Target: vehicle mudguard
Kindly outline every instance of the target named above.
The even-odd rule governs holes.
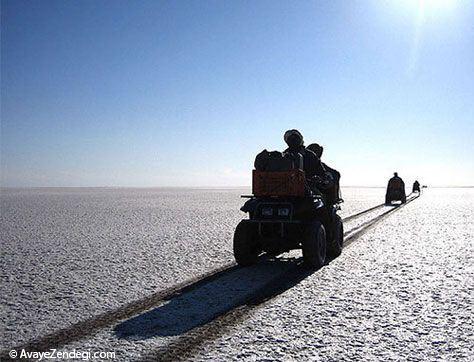
[[[257,199],[248,199],[240,209],[242,211],[248,213],[252,213],[255,211],[256,207],[259,202]]]

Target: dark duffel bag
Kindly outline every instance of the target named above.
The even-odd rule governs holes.
[[[272,171],[270,172],[279,171],[288,171],[294,169],[294,164],[293,160],[288,157],[285,157],[281,152],[277,151],[270,151],[264,150],[256,156],[254,164],[256,170],[261,171]]]

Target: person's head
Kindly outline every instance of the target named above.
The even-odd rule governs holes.
[[[299,131],[295,129],[293,129],[285,132],[284,137],[284,141],[286,142],[290,149],[294,149],[299,147],[303,145],[303,137]]]
[[[321,158],[323,151],[323,147],[316,143],[313,143],[309,145],[308,144],[307,149],[308,149],[313,152],[320,158]]]
[[[394,172],[394,176],[397,177],[398,177],[398,173],[396,172]]]

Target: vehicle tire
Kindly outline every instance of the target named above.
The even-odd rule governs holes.
[[[243,266],[249,266],[256,263],[261,250],[258,244],[256,235],[256,231],[254,227],[245,221],[241,221],[237,226],[234,234],[233,245],[234,257],[238,265]]]
[[[342,253],[344,235],[343,224],[341,217],[336,214],[333,227],[334,228],[333,232],[333,236],[332,240],[328,241],[327,250],[327,255],[332,258],[338,257]]]
[[[307,226],[304,232],[302,244],[303,259],[305,264],[309,267],[317,269],[323,266],[325,262],[326,256],[327,241],[326,240],[326,233],[323,225],[319,222],[313,222]]]

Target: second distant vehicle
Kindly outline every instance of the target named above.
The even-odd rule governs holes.
[[[395,172],[393,177],[389,180],[387,188],[385,200],[385,204],[391,205],[393,201],[401,201],[402,204],[406,203],[406,198],[405,185],[403,180],[399,177],[397,172]]]

